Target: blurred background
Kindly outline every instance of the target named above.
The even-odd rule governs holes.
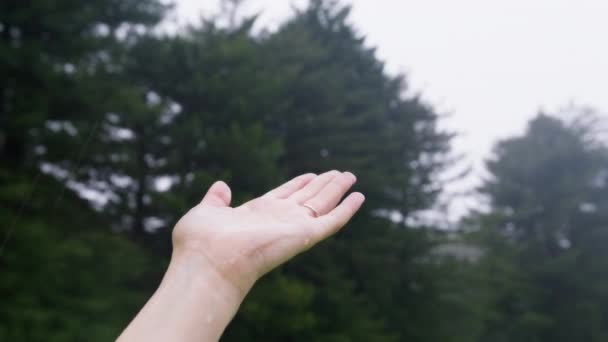
[[[367,195],[366,204],[345,230],[264,277],[249,295],[221,341],[270,341],[547,342],[608,341],[608,163],[607,114],[608,50],[605,46],[607,2],[601,1],[548,0],[511,2],[418,0],[397,1],[143,0],[4,0],[0,2],[0,341],[113,341],[157,287],[171,253],[170,236],[173,223],[198,201],[212,182],[222,178],[233,188],[237,205],[298,174],[336,169],[353,171],[360,179],[355,189]]]

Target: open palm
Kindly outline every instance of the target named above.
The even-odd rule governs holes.
[[[238,287],[246,288],[252,285],[255,280],[268,271],[332,234],[347,223],[365,200],[361,193],[353,193],[338,205],[344,195],[356,181],[355,176],[347,172],[331,171],[320,175],[308,174],[297,177],[271,191],[236,208],[230,207],[231,193],[230,189],[223,181],[213,184],[201,202],[182,217],[174,229],[173,236],[174,249],[193,251],[202,256],[221,274]]]

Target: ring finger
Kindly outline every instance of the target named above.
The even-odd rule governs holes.
[[[305,205],[314,208],[315,216],[319,216],[324,215],[331,211],[339,202],[344,195],[352,186],[356,182],[356,178],[351,172],[345,172],[332,178],[332,180],[325,184],[323,188],[310,198],[303,203]]]

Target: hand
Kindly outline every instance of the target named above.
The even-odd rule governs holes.
[[[243,297],[256,280],[265,273],[334,233],[349,221],[364,201],[364,196],[359,193],[352,193],[339,205],[340,200],[356,181],[356,177],[352,173],[331,171],[320,175],[308,174],[297,177],[262,196],[235,208],[230,207],[231,195],[230,189],[223,181],[213,184],[201,202],[180,219],[173,232],[174,253],[185,255],[189,258],[199,258],[235,287]]]
[[[311,174],[300,176],[260,197],[236,208],[230,208],[231,191],[225,183],[217,182],[211,187],[201,202],[180,219],[173,232],[173,257],[158,289],[121,335],[118,341],[218,341],[225,328],[236,313],[240,304],[248,291],[259,277],[278,265],[337,231],[352,217],[364,201],[363,194],[353,193],[336,206],[344,195],[356,181],[355,175],[331,171],[318,176]]]

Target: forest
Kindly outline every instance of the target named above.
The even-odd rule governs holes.
[[[488,175],[475,191],[485,204],[446,228],[420,216],[435,207],[446,184],[439,176],[458,163],[451,150],[454,133],[439,129],[443,114],[409,88],[406,75],[393,75],[348,20],[349,7],[330,1],[314,0],[274,30],[254,30],[256,16],[228,22],[219,15],[169,33],[159,29],[172,7],[159,0],[40,0],[34,1],[6,0],[0,1],[0,341],[110,341],[116,338],[157,287],[170,258],[172,225],[220,178],[236,189],[234,201],[240,204],[299,174],[335,169],[352,171],[360,179],[355,189],[368,198],[360,213],[338,234],[265,276],[252,290],[221,341],[332,342],[597,342],[608,341],[608,147],[598,124],[601,119],[584,108],[572,108],[569,115],[538,113],[529,123],[524,134],[500,140],[485,163]]]

